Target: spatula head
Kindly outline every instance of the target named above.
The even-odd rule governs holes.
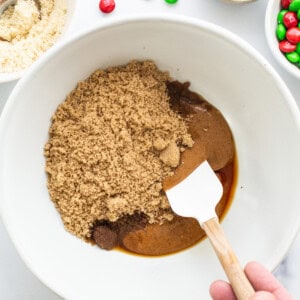
[[[207,161],[205,161],[191,173],[188,177],[172,188],[166,191],[167,197],[174,212],[179,215],[186,217],[193,217],[197,219],[200,224],[216,216],[215,208],[222,196],[223,192],[223,187],[219,179],[210,166]]]

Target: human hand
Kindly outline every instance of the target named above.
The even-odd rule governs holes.
[[[260,264],[256,262],[251,262],[246,265],[245,269],[245,273],[256,292],[254,295],[249,298],[249,300],[293,300],[293,297],[289,293],[275,277],[266,269]],[[219,280],[212,283],[210,289],[210,293],[213,300],[237,300],[236,296],[235,296],[230,284],[224,281]]]

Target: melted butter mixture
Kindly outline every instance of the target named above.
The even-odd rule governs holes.
[[[229,127],[226,121],[218,109],[217,109],[197,94],[189,90],[189,83],[181,83],[176,81],[168,83],[168,91],[170,96],[172,108],[189,121],[189,131],[195,143],[192,148],[186,149],[181,156],[181,163],[177,168],[173,176],[165,179],[163,185],[165,191],[174,186],[185,178],[206,159],[208,161],[222,182],[224,193],[216,209],[219,218],[222,218],[230,202],[231,192],[233,190],[235,170],[235,150],[233,138]],[[153,256],[163,255],[173,253],[187,248],[193,245],[202,239],[205,235],[196,219],[177,216],[170,222],[165,222],[162,224],[148,224],[141,215],[130,217],[130,223],[126,218],[118,225],[119,235],[113,234],[113,231],[104,228],[103,224],[99,227],[95,226],[93,236],[95,241],[101,248],[108,249],[113,249],[118,243],[121,248],[137,254]],[[102,238],[107,236],[110,243],[104,243]]]

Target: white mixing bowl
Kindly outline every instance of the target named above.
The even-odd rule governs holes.
[[[231,126],[235,140],[239,164],[237,186],[233,202],[222,224],[243,265],[250,260],[258,260],[272,269],[281,261],[297,233],[300,219],[300,189],[299,180],[300,158],[300,117],[296,104],[286,86],[274,70],[253,48],[236,36],[217,26],[197,20],[176,16],[140,16],[106,23],[52,49],[30,69],[26,76],[19,82],[8,101],[0,121],[0,205],[2,218],[12,240],[21,256],[31,270],[49,287],[66,299],[157,299],[190,300],[209,299],[208,288],[213,279],[226,278],[207,239],[189,249],[176,254],[155,258],[130,255],[117,251],[107,252],[84,242],[65,231],[59,215],[50,200],[46,186],[45,161],[43,154],[43,147],[48,138],[50,119],[58,105],[75,86],[77,82],[84,79],[95,69],[124,64],[133,59],[153,59],[162,70],[168,70],[173,77],[181,81],[189,80],[192,88],[221,110]]]

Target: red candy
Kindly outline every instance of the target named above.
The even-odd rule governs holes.
[[[297,27],[298,23],[298,21],[297,14],[294,12],[290,12],[290,11],[286,13],[285,14],[283,18],[283,22],[287,29],[288,28]]]
[[[279,43],[279,48],[282,52],[287,53],[293,52],[296,51],[296,45],[289,42],[290,41],[284,40]]]
[[[287,9],[288,9],[290,4],[292,1],[293,0],[281,0],[281,4],[282,8]]]
[[[108,13],[112,12],[115,8],[115,4],[114,0],[101,0],[99,4],[99,6],[100,10],[104,13]]]
[[[300,28],[296,27],[295,27],[288,29],[286,33],[286,37],[288,41],[294,44],[296,44],[300,42]]]

